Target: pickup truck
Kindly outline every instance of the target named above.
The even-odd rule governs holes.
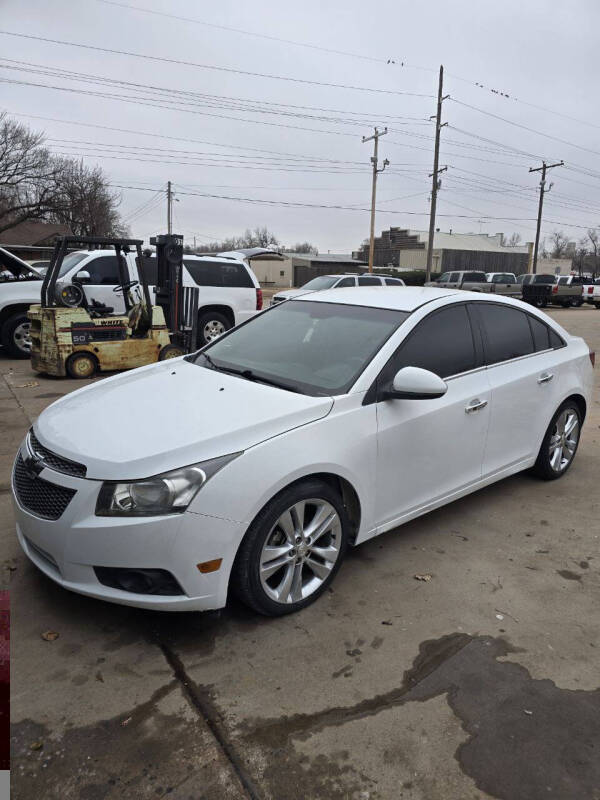
[[[248,319],[262,309],[262,293],[259,283],[243,253],[230,253],[222,256],[200,256],[184,255],[184,286],[200,286],[200,302],[198,314],[198,328],[201,344],[206,344],[234,326]],[[26,358],[30,356],[29,322],[27,311],[30,305],[39,303],[43,274],[6,250],[0,247],[0,341],[6,353],[13,358]],[[68,254],[64,260],[59,278],[61,284],[80,283],[88,303],[94,300],[113,308],[115,313],[123,313],[125,309],[114,250],[80,250]],[[152,299],[155,289],[157,272],[155,256],[144,258],[144,265]],[[131,280],[138,279],[135,253],[126,253],[125,258],[127,271]]]
[[[480,292],[493,293],[505,296],[520,297],[521,293],[521,287],[512,273],[486,273],[482,271],[457,271],[444,273],[435,281],[427,282],[424,286],[433,286],[441,288],[453,288]]]
[[[538,307],[545,307],[550,304],[559,305],[566,307],[582,305],[582,285],[577,283],[573,284],[569,280],[561,282],[562,278],[570,278],[574,276],[559,276],[543,274],[527,274],[519,276],[522,287],[522,300]]]
[[[595,280],[589,279],[584,279],[584,283],[582,289],[583,302],[596,306],[594,307],[600,310],[600,279]]]

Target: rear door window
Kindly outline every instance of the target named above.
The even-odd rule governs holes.
[[[526,313],[517,309],[489,303],[477,303],[485,340],[486,363],[490,365],[527,355],[534,352],[533,337]]]
[[[393,361],[394,372],[404,367],[413,366],[429,370],[443,378],[473,369],[476,363],[473,335],[469,318],[465,305],[455,305],[433,313],[420,322],[400,347]]]
[[[528,319],[531,327],[535,350],[537,352],[549,349],[550,347],[550,338],[549,340],[550,329],[540,320],[532,316],[528,315]]]
[[[456,272],[452,272],[446,280],[446,282],[458,282],[460,278],[460,273]]]
[[[388,278],[384,279],[386,285],[398,286],[402,286],[403,284],[401,280],[392,278]]]
[[[335,285],[335,288],[343,288],[352,287],[356,286],[356,279],[352,277],[344,278]]]
[[[358,286],[381,286],[381,279],[376,277],[368,276],[360,276],[358,279]]]

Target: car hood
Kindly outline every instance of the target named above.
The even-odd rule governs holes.
[[[315,290],[307,290],[300,288],[296,289],[292,289],[276,292],[273,297],[282,297],[286,299],[286,300],[307,294],[311,293]]]
[[[174,359],[100,381],[77,391],[56,402],[42,413],[35,424],[36,435],[43,445],[61,455],[87,465],[87,477],[94,479],[133,479],[147,477],[178,467],[244,450],[268,439],[326,416],[332,408],[334,398],[305,396],[195,365],[183,359]]]

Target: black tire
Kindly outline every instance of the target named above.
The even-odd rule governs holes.
[[[2,344],[7,353],[11,358],[22,359],[30,358],[31,354],[31,344],[26,344],[26,340],[23,336],[23,326],[30,326],[30,321],[26,312],[22,311],[15,314],[7,319],[3,325],[2,330]]]
[[[572,306],[573,305],[572,301],[564,301],[566,302],[562,302],[561,304],[563,308],[568,308]]]
[[[223,313],[207,310],[209,311],[200,312],[198,318],[198,343],[200,347],[205,345],[217,338],[232,327],[230,320]],[[209,334],[212,329],[214,335]]]
[[[313,603],[329,586],[342,563],[347,547],[350,524],[341,496],[328,484],[314,478],[295,484],[277,495],[264,507],[251,524],[239,548],[230,579],[230,588],[241,601],[257,612],[266,616],[279,616],[295,612]],[[322,500],[331,505],[338,515],[341,525],[341,532],[338,557],[328,575],[312,593],[298,602],[280,603],[268,596],[261,583],[260,574],[260,557],[267,538],[273,535],[274,527],[282,514],[296,503],[309,499]]]
[[[178,345],[172,344],[168,344],[163,347],[159,352],[158,360],[162,361],[173,358],[179,357],[185,354],[183,348]]]
[[[558,408],[550,423],[543,439],[533,471],[537,476],[545,480],[554,480],[563,476],[571,466],[575,458],[580,439],[582,420],[581,412],[577,404],[572,400],[567,400]],[[552,466],[550,458],[550,446],[552,437],[556,435],[556,427],[557,421],[566,410],[575,414],[577,418],[578,427],[577,438],[574,449],[567,464],[563,467],[556,469]]]
[[[583,298],[579,300],[573,300],[571,303],[572,306],[578,308],[582,306],[584,302]]]
[[[600,303],[594,303],[595,308],[598,310],[600,310]]]
[[[66,371],[68,376],[74,379],[89,379],[95,374],[98,368],[98,361],[94,355],[84,351],[73,353],[69,356],[65,364]]]

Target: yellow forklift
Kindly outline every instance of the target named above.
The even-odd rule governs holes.
[[[194,308],[198,303],[198,289],[188,289],[185,305],[182,278],[183,247],[181,236],[157,237],[167,240],[169,247],[161,246],[157,252],[163,284],[155,289],[163,304],[152,306],[145,270],[141,240],[106,237],[84,237],[64,236],[57,241],[41,290],[41,304],[30,307],[28,314],[31,324],[31,358],[33,370],[50,375],[77,378],[90,378],[98,371],[126,370],[182,355],[195,347],[196,332]],[[120,284],[114,287],[115,292],[122,292],[125,305],[125,314],[113,314],[115,309],[86,296],[82,282],[61,283],[60,272],[64,257],[73,249],[115,249]],[[133,247],[136,252],[136,265],[139,280],[131,280],[125,256]],[[171,333],[167,325],[165,314],[170,317]]]

